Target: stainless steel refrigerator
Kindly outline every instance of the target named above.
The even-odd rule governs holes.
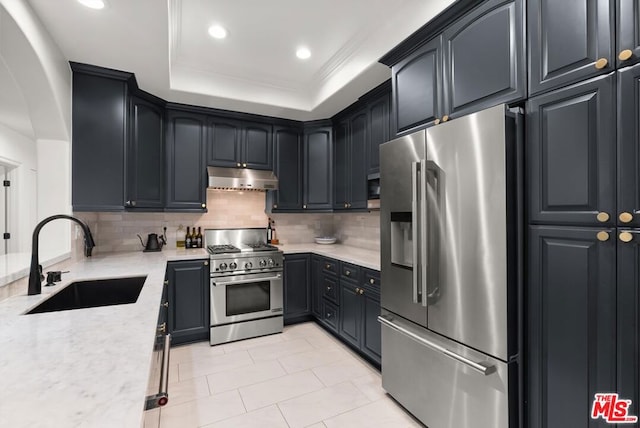
[[[381,169],[381,272],[382,384],[384,389],[429,428],[496,428],[517,427],[519,418],[519,342],[522,257],[519,242],[522,235],[521,172],[521,114],[500,105],[382,144],[380,149]]]

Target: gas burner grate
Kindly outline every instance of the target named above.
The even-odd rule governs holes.
[[[210,254],[236,253],[241,251],[240,250],[240,249],[232,245],[228,244],[223,244],[221,245],[209,245],[208,244],[207,249]]]

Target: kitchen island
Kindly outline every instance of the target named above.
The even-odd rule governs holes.
[[[167,250],[157,253],[132,252],[100,255],[80,260],[69,267],[70,272],[63,275],[63,281],[54,286],[42,288],[42,294],[33,296],[19,295],[0,301],[0,425],[15,428],[30,427],[141,427],[144,417],[144,407],[167,261],[205,259],[209,257],[205,250]],[[146,275],[146,280],[136,303],[26,315],[23,314],[73,281]]]

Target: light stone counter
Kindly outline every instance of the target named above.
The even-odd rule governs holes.
[[[354,264],[375,270],[380,270],[380,252],[339,244],[323,245],[312,243],[306,244],[278,245],[278,247],[284,254],[307,253],[313,253],[322,256],[327,257]]]
[[[144,417],[144,400],[146,395],[159,308],[167,261],[209,258],[205,250],[164,250],[158,253],[120,253],[97,256],[77,262],[56,286],[42,288],[44,294],[34,296],[20,295],[0,302],[0,426],[16,428],[29,427],[140,427]],[[27,315],[21,315],[74,280],[137,276],[148,276],[136,303],[130,304]]]

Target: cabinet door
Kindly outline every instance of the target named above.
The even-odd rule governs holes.
[[[274,192],[274,202],[273,209],[284,210],[298,210],[302,209],[302,152],[301,131],[296,129],[276,127],[274,131],[275,149],[275,171],[278,178],[278,190]]]
[[[138,97],[132,97],[130,107],[131,117],[127,164],[128,173],[127,178],[127,200],[125,204],[128,208],[162,208],[164,204],[164,164],[163,149],[164,137],[163,108]]]
[[[361,296],[362,302],[362,336],[361,351],[379,364],[381,359],[381,327],[377,318],[380,314],[380,298],[379,294],[372,291],[368,288],[363,288],[365,293]]]
[[[335,129],[334,156],[334,209],[347,209],[349,201],[349,138],[349,122],[345,120],[340,122]]]
[[[210,166],[229,167],[241,167],[242,158],[241,154],[242,130],[241,122],[230,119],[220,118],[210,118],[208,124],[207,164]]]
[[[167,155],[168,177],[166,205],[168,210],[196,210],[200,211],[206,208],[206,187],[205,148],[205,117],[201,115],[177,111],[168,111],[168,118]]]
[[[317,319],[322,318],[322,259],[315,255],[311,257],[311,269],[310,274],[312,301],[312,313]]]
[[[527,304],[528,370],[529,406],[528,427],[589,427],[604,426],[599,422],[590,419],[591,403],[596,392],[616,391],[616,244],[615,229],[585,228],[568,228],[532,226],[529,232],[529,280],[526,299]],[[604,230],[611,235],[607,241],[600,241],[595,237]]]
[[[363,110],[350,118],[350,141],[349,148],[350,150],[349,159],[350,157],[348,178],[350,193],[348,204],[348,209],[363,209],[367,207],[367,172],[366,163],[367,127],[368,120],[367,111]]]
[[[640,227],[640,180],[637,175],[640,170],[640,65],[623,69],[618,72],[618,135],[618,159],[617,164],[618,168],[617,193],[617,212],[613,215],[621,226]]]
[[[310,262],[309,255],[286,255],[284,261],[284,323],[291,323],[306,320],[311,313],[311,297],[309,275],[309,266]]]
[[[599,74],[614,70],[613,44],[614,12],[615,2],[608,0],[527,0],[529,67],[529,96],[580,81]]]
[[[125,128],[127,87],[125,81],[75,72],[73,76],[72,131],[72,202],[74,211],[112,211],[124,209],[125,175],[124,161],[126,132]]]
[[[362,323],[362,298],[358,292],[359,288],[357,284],[349,281],[340,280],[339,335],[347,342],[358,348],[360,347]]]
[[[634,64],[640,61],[640,5],[638,1],[632,0],[616,0],[617,9],[616,18],[617,16],[616,30],[618,57],[617,59],[619,68]]]
[[[243,149],[242,158],[243,167],[254,169],[273,170],[273,159],[272,126],[268,124],[254,123],[244,123],[243,136]]]
[[[209,271],[208,262],[204,260],[186,261],[171,262],[167,264],[168,295],[169,307],[169,332],[172,336],[172,344],[176,345],[182,343],[208,339],[210,326],[210,312]]]
[[[444,42],[444,55],[446,114],[458,116],[502,103],[506,103],[525,98],[526,92],[525,55],[522,0],[488,0],[452,25],[447,28],[443,34]]]
[[[371,103],[368,107],[369,119],[367,145],[367,175],[372,174],[379,173],[380,164],[379,153],[379,145],[389,140],[390,136],[389,130],[390,122],[390,112],[389,110],[390,98],[389,94],[385,94],[383,97]]]
[[[638,363],[640,352],[640,272],[638,268],[640,264],[640,231],[619,229],[618,232],[631,232],[632,240],[626,243],[618,239],[618,248],[617,281],[618,303],[617,307],[618,379],[617,391],[623,399],[632,400],[629,415],[640,416],[640,369]]]
[[[332,152],[331,127],[319,127],[305,130],[304,143],[304,198],[303,209],[308,210],[330,210],[332,206]]]
[[[442,97],[440,91],[442,80],[441,62],[442,38],[437,37],[410,56],[392,67],[393,121],[395,134],[399,134],[423,124],[433,123],[441,114]]]
[[[610,218],[599,216],[607,224],[613,224],[615,213],[615,158],[616,148],[614,75],[601,77],[530,99],[527,103],[527,165],[530,221],[534,223],[573,224],[599,224],[598,213],[607,213]]]

